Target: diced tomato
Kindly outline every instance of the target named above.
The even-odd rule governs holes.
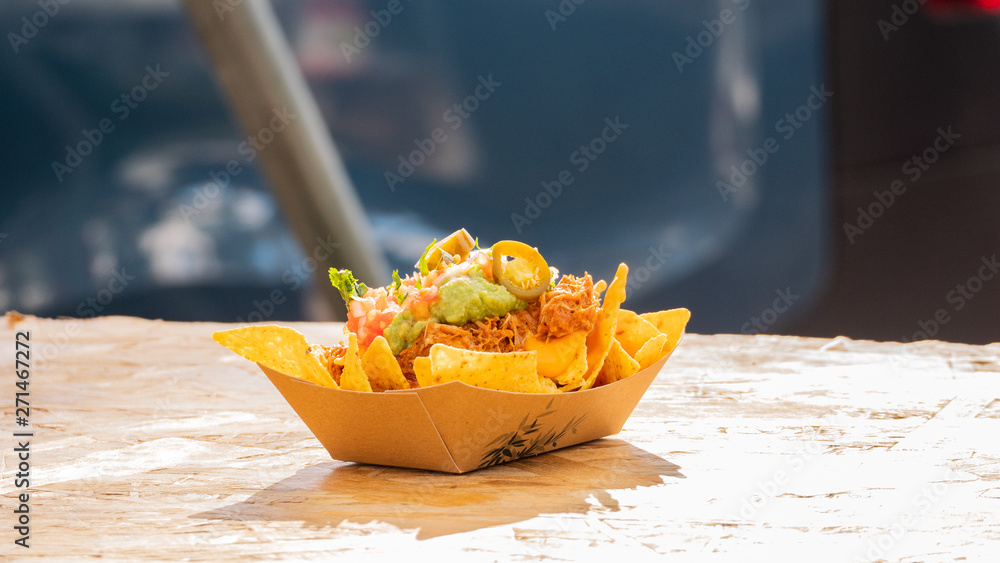
[[[489,253],[480,250],[475,257],[473,262],[481,267],[484,277],[489,281],[493,281],[492,266],[492,258]]]
[[[348,331],[357,334],[359,348],[367,348],[376,337],[382,334],[398,313],[402,311],[402,307],[393,299],[388,298],[385,288],[370,288],[362,298],[355,298],[350,304],[346,326]]]
[[[411,311],[415,320],[424,320],[430,318],[430,307],[437,298],[438,294],[438,290],[437,286],[432,285],[423,287],[415,293],[411,293],[403,303],[403,308]]]

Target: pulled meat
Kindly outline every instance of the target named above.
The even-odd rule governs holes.
[[[471,333],[473,340],[472,350],[492,352],[507,352],[525,349],[524,341],[529,336],[533,335],[537,326],[537,312],[532,311],[532,306],[528,310],[520,311],[513,311],[501,317],[493,317],[469,323],[463,327]]]
[[[347,348],[347,344],[339,344],[331,347],[320,345],[314,345],[309,348],[308,352],[318,358],[323,366],[329,371],[335,382],[339,385],[341,376],[343,369],[343,358],[346,354]]]
[[[397,358],[403,374],[411,384],[411,387],[417,387],[415,375],[413,368],[413,360],[417,357],[429,355],[429,348],[436,343],[441,343],[460,348],[470,348],[472,344],[472,338],[470,332],[461,327],[432,322],[428,322],[421,334],[411,346],[403,350]]]
[[[566,274],[553,289],[541,295],[539,300],[540,308],[538,320],[537,336],[542,339],[557,338],[579,331],[590,331],[594,325],[598,309],[598,296],[594,290],[592,277],[588,274],[579,278]]]

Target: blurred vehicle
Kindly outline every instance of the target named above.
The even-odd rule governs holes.
[[[520,239],[535,245],[560,269],[608,278],[620,260],[632,265],[628,304],[636,310],[685,306],[695,311],[691,330],[741,332],[826,331],[826,324],[808,324],[835,272],[839,233],[829,172],[829,123],[843,95],[827,76],[827,6],[818,2],[726,0],[720,2],[579,4],[568,2],[492,3],[287,0],[272,2],[365,207],[379,246],[394,269],[408,270],[429,240],[464,226],[485,241]],[[0,93],[6,119],[3,166],[5,203],[0,216],[0,308],[47,315],[129,314],[169,319],[237,321],[330,319],[338,310],[316,294],[313,271],[331,267],[322,236],[311,246],[294,239],[257,167],[256,156],[268,143],[236,128],[185,13],[176,1],[128,2],[77,0],[48,15],[38,4],[0,6],[0,28],[18,36],[0,58],[7,86]]]

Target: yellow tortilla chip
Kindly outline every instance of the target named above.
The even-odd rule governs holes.
[[[460,381],[472,386],[505,391],[543,393],[550,386],[542,383],[543,377],[537,375],[536,368],[537,353],[533,351],[500,353],[474,351],[461,349],[441,344],[434,344],[430,350],[430,375],[417,373],[418,382],[423,387],[454,381]]]
[[[216,342],[249,360],[284,374],[320,385],[336,389],[338,386],[319,360],[309,352],[310,346],[302,334],[290,328],[273,325],[264,325],[239,328],[215,332],[212,337]]]
[[[559,392],[559,389],[554,381],[551,379],[539,376],[538,378],[539,384],[539,392],[546,393],[552,393]]]
[[[340,380],[340,385],[342,389],[364,392],[372,392],[373,390],[363,369],[359,353],[356,334],[351,333],[349,336],[349,344],[348,349],[344,357],[344,368]]]
[[[578,386],[587,370],[587,355],[586,340],[588,333],[584,331],[579,331],[559,338],[552,338],[546,341],[530,336],[525,340],[526,348],[537,352],[537,371],[539,375],[552,380],[563,386]]]
[[[650,339],[641,347],[634,357],[641,369],[645,369],[660,359],[664,354],[662,350],[667,342],[668,336],[661,333]]]
[[[635,358],[638,351],[650,339],[662,334],[655,326],[630,310],[622,309],[619,312],[615,332],[615,338],[629,355]]]
[[[378,335],[365,352],[361,361],[363,370],[367,377],[373,391],[378,392],[399,389],[410,389],[409,384],[402,373],[401,369],[387,341],[384,336]]]
[[[595,387],[615,382],[630,376],[636,373],[640,370],[640,366],[639,362],[632,358],[621,346],[616,339],[612,344],[611,349],[605,360],[598,377],[594,385]]]
[[[691,316],[690,310],[683,308],[662,311],[642,314],[640,317],[654,325],[659,331],[667,335],[668,339],[661,353],[661,357],[671,352],[677,345]]]
[[[431,369],[430,358],[426,356],[414,357],[413,364],[414,373],[420,386],[424,386],[424,381],[431,382]]]
[[[586,375],[588,367],[587,358],[587,349],[585,342],[580,347],[576,355],[566,369],[554,379],[558,385],[572,389],[578,387]]]
[[[627,264],[621,263],[618,268],[615,277],[606,292],[602,306],[598,313],[594,326],[587,338],[587,357],[588,367],[584,378],[579,386],[580,390],[586,390],[592,386],[598,375],[605,359],[611,348],[620,306],[625,298],[625,288],[628,271]]]

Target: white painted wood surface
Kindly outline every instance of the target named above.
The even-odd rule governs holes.
[[[770,336],[688,335],[640,403],[621,435],[463,476],[351,464],[332,460],[257,368],[211,341],[211,332],[231,325],[160,322],[118,317],[89,320],[53,320],[7,317],[3,322],[4,454],[0,479],[2,554],[24,557],[196,560],[302,559],[488,561],[659,560],[672,555],[678,560],[907,561],[1000,560],[1000,345],[973,346],[935,342],[902,344]],[[15,546],[14,520],[14,332],[32,331],[31,549]],[[317,343],[340,338],[339,324],[291,324]]]

